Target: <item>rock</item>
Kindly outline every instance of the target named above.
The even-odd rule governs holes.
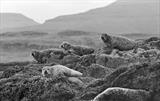
[[[119,68],[114,71],[110,74],[105,76],[104,78],[100,79],[98,79],[90,83],[87,87],[94,87],[106,85],[110,85],[113,80],[121,74],[127,71],[128,69],[128,67],[123,67]],[[105,87],[104,89],[106,89]]]
[[[86,100],[90,100],[95,98],[93,97],[95,97],[106,89],[110,87],[111,87],[111,82],[112,84],[113,80],[117,78],[117,76],[118,76],[128,70],[128,68],[120,68],[116,70],[109,75],[106,75],[106,77],[99,79],[91,80],[93,81],[89,83],[80,96],[81,99]]]
[[[150,92],[144,90],[136,89],[138,90],[125,88],[115,87],[111,87],[113,88],[109,88],[104,91],[95,97],[93,101],[149,101],[150,96]]]
[[[109,74],[113,72],[113,69],[112,68],[108,68],[98,64],[92,63],[94,64],[92,64],[89,66],[84,66],[80,64],[77,64],[75,68],[74,69],[81,72],[82,74],[83,72],[83,76],[86,77],[98,78],[102,78]]]
[[[119,53],[121,52],[120,51],[116,49],[113,49],[112,54],[111,52],[110,56],[117,57],[121,57],[123,55]]]
[[[145,52],[145,49],[141,48],[137,48],[135,52],[134,50],[134,53],[137,54]]]
[[[102,65],[102,66],[110,68],[115,68],[113,69],[120,67],[122,65],[127,65],[128,63],[127,59],[120,57],[115,57],[104,54],[99,54],[101,55],[97,55],[96,60],[96,64]]]
[[[160,61],[156,61],[151,63],[150,62],[146,63],[140,63],[129,65],[131,66],[123,67],[119,68],[109,75],[102,79],[93,80],[91,83],[89,83],[85,90],[82,92],[81,99],[87,100],[86,99],[90,100],[94,98],[96,96],[102,92],[106,89],[110,87],[118,87],[127,88],[136,89],[140,89],[152,92],[151,95],[151,100],[148,101],[159,101],[160,99],[160,95],[159,97],[160,91],[160,85],[159,87],[160,81]],[[86,98],[87,97],[89,98]]]
[[[160,50],[156,49],[151,49],[149,50],[144,51],[140,52],[139,52],[137,56],[141,58],[145,58],[146,59],[150,62],[158,60],[158,54],[160,54]]]
[[[19,77],[21,78],[11,78],[2,83],[0,83],[0,99],[1,101],[5,101],[6,99],[10,101],[20,101],[26,99],[30,101],[30,100],[39,101],[45,101],[43,100],[52,101],[54,98],[54,101],[69,101],[74,97],[76,93],[76,89],[71,88],[71,86],[67,80],[60,77],[56,79],[51,79],[49,80],[41,77],[29,78],[23,78]]]
[[[99,78],[103,78],[107,75],[111,74],[113,71],[111,68],[108,68],[98,64],[92,64],[92,65],[87,68],[89,68],[89,72],[88,72],[90,77]]]
[[[160,40],[156,41],[153,41],[149,43],[149,44],[151,48],[155,48],[160,50]]]
[[[80,56],[72,54],[65,56],[64,57],[60,62],[60,64],[64,65],[77,63],[78,62],[80,61]]]
[[[3,74],[1,74],[1,78],[0,79],[3,78],[8,78],[21,71],[25,68],[17,66],[16,66],[9,68],[4,71],[3,70]]]
[[[29,101],[25,96],[21,101]]]
[[[96,63],[96,54],[91,54],[87,55],[81,56],[79,63],[81,65],[86,66],[90,66],[92,64]]]
[[[156,60],[160,60],[160,53],[158,53],[157,56]]]
[[[113,49],[112,45],[108,44],[105,44],[102,48],[102,52],[100,53],[107,54],[111,54],[113,50]]]
[[[160,38],[158,37],[151,37],[149,38],[144,40],[144,43],[148,44],[149,42],[156,41],[160,41]]]
[[[77,55],[81,56],[94,53],[94,49],[89,47],[84,46],[72,45],[71,44],[67,42],[63,42],[60,46],[60,48],[63,48],[65,50]]]
[[[2,78],[3,72],[4,71],[0,71],[0,78]]]
[[[159,86],[160,82],[160,61],[156,61],[151,63],[140,64],[132,65],[129,70],[128,70],[122,74],[118,76],[117,77],[112,83],[112,86],[116,87],[120,87],[136,89],[142,89],[155,92],[154,95],[155,96],[157,96],[160,92],[160,84]],[[160,100],[160,96],[159,98],[155,98]]]
[[[79,79],[75,77],[68,77],[68,80],[73,83],[77,84],[81,86],[83,85],[83,82]]]
[[[24,62],[19,61],[19,63],[17,60],[16,62],[12,62],[0,63],[0,71],[4,71],[8,69],[10,69],[17,66],[21,67],[26,66],[30,64],[34,64],[36,62],[32,61],[22,61]]]

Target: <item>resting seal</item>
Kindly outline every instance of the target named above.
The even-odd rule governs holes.
[[[81,56],[94,53],[94,49],[89,47],[81,46],[75,45],[71,45],[71,44],[67,42],[63,42],[60,46],[60,48],[63,48],[65,50],[75,54]]]
[[[73,83],[75,83],[79,85],[83,85],[83,83],[80,79],[76,78],[82,76],[82,73],[78,72],[79,71],[74,70],[62,65],[55,65],[53,66],[47,66],[42,68],[42,75],[46,77],[53,78],[55,78],[61,76],[66,76],[69,81]]]
[[[117,49],[121,51],[126,51],[134,49],[137,45],[138,44],[134,41],[123,37],[117,36],[111,36],[107,34],[102,34],[101,37],[102,41],[106,44],[105,45],[104,49],[108,55],[109,54],[111,53],[113,49]]]
[[[47,50],[42,50],[40,51],[36,50],[32,51],[31,55],[32,55],[35,60],[39,63],[47,63],[50,58],[55,58],[53,59],[57,60],[63,59],[63,57],[69,54],[63,51],[65,50],[59,49],[49,49]]]
[[[55,77],[61,75],[63,75],[69,77],[77,77],[82,76],[82,73],[78,72],[79,71],[74,70],[62,65],[56,65],[52,66],[46,66],[42,68],[42,75],[48,77]]]
[[[109,88],[104,91],[95,97],[93,101],[149,101],[150,95],[151,97],[150,92],[143,90],[137,90],[125,88],[115,87],[111,87],[113,88]]]

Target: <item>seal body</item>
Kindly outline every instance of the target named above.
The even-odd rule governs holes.
[[[63,57],[69,54],[65,52],[61,49],[48,49],[46,50],[42,50],[40,51],[36,50],[32,51],[31,55],[32,55],[35,60],[39,63],[44,63],[49,62],[47,61],[51,58],[55,58],[53,59],[57,60],[63,59]]]
[[[56,77],[60,75],[63,75],[69,77],[77,77],[82,76],[82,73],[78,72],[79,71],[74,70],[62,65],[56,65],[52,66],[47,66],[42,68],[42,75],[48,77]]]
[[[125,51],[134,49],[137,45],[137,43],[135,41],[128,39],[124,37],[116,36],[111,36],[107,34],[102,34],[101,37],[102,40],[105,44],[106,45],[104,49],[108,50],[106,49],[108,49],[111,54],[111,50],[113,49],[117,49],[121,51]]]
[[[94,53],[94,49],[89,47],[76,45],[71,45],[71,44],[67,42],[63,42],[60,46],[60,48],[63,48],[65,50],[75,54],[81,56]]]
[[[150,93],[148,91],[142,90],[137,90],[125,88],[115,87],[111,87],[113,88],[109,88],[104,91],[95,97],[93,101],[150,101],[148,100],[150,97]]]

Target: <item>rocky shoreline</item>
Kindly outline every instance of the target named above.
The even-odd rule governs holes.
[[[156,37],[152,37],[144,40],[134,41],[137,44],[133,45],[131,44],[134,42],[130,42],[124,38],[119,37],[117,38],[103,38],[102,41],[104,41],[105,47],[101,47],[103,48],[97,52],[92,50],[97,50],[90,47],[79,46],[73,45],[69,43],[64,45],[58,49],[49,49],[40,51],[36,51],[36,50],[31,53],[35,61],[27,62],[3,63],[0,64],[0,68],[5,68],[5,70],[1,70],[0,75],[0,101],[92,101],[130,101],[160,101],[160,38]],[[42,74],[42,69],[46,66],[54,66],[57,65],[62,65],[79,72],[83,74],[81,77],[76,77],[83,83],[81,84],[73,83],[68,80],[66,75],[62,75],[55,77],[49,78],[43,75]],[[145,96],[141,95],[141,93],[135,93],[129,92],[129,97],[128,92],[119,98],[119,97],[114,96],[114,93],[109,93],[108,89],[112,88],[114,87],[118,87],[126,89],[132,89],[138,92],[140,90],[144,90],[148,94]],[[121,90],[115,93],[121,94]],[[108,97],[107,94],[111,94],[112,97]],[[139,96],[135,100],[133,96]],[[96,96],[101,96],[98,100]],[[106,90],[105,94],[101,93]],[[126,48],[127,46],[132,48]],[[109,53],[105,53],[109,51]],[[128,44],[125,46],[123,45]]]

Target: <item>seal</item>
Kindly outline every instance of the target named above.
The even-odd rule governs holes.
[[[116,87],[111,87],[113,88],[109,88],[104,91],[95,97],[93,101],[149,101],[149,100],[151,96],[149,91],[138,89],[137,90],[133,89],[124,88]]]
[[[53,58],[57,60],[63,59],[64,55],[65,56],[69,54],[63,51],[65,50],[59,49],[49,49],[45,50],[40,50],[42,51],[35,50],[31,52],[31,54],[35,60],[39,63],[47,63],[47,61],[51,58]]]
[[[81,85],[83,85],[83,82],[78,78],[76,77],[81,77],[83,74],[82,73],[75,70],[74,70],[62,65],[55,65],[53,66],[46,66],[42,68],[42,75],[48,78],[56,78],[60,76],[64,76],[67,77],[68,81],[69,81],[76,84]]]
[[[71,45],[71,44],[67,42],[63,42],[59,47],[65,49],[63,50],[68,51],[77,55],[81,56],[94,53],[94,49],[90,47],[84,46],[75,45]]]
[[[138,44],[134,41],[130,39],[123,37],[117,36],[113,36],[103,33],[105,34],[101,34],[101,38],[105,45],[106,46],[102,49],[108,52],[106,53],[109,54],[111,53],[113,49],[117,49],[121,51],[126,51],[134,49],[137,45]]]
[[[82,73],[75,70],[74,70],[62,65],[55,65],[53,66],[46,66],[42,68],[42,75],[46,77],[51,77],[49,78],[60,76],[58,75],[63,75],[69,77],[78,77],[82,76]]]

